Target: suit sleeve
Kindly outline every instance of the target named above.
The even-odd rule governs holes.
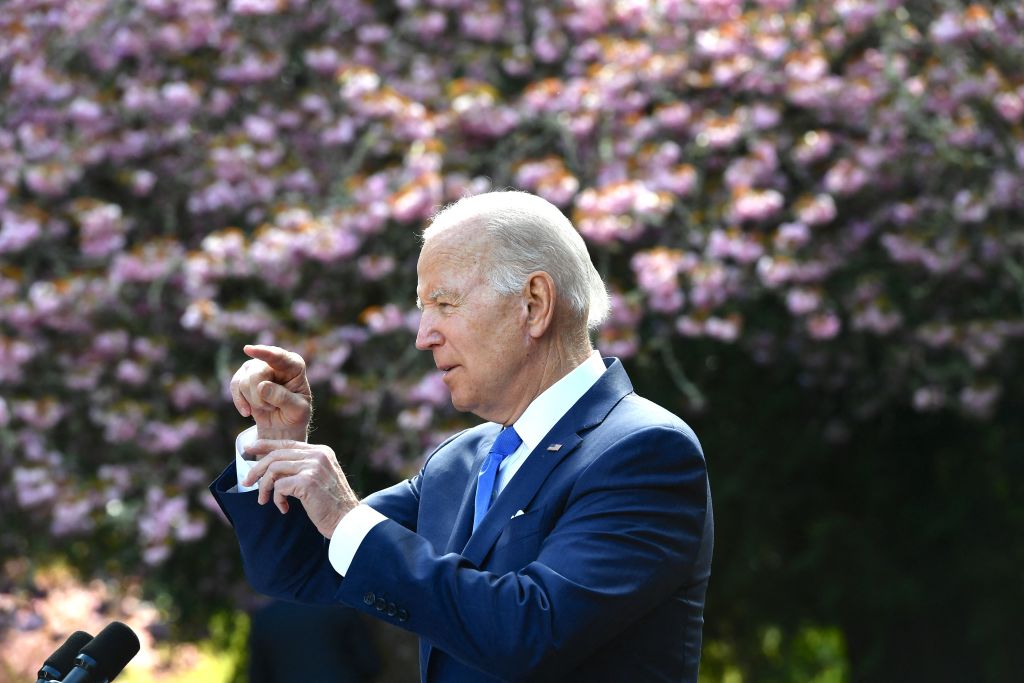
[[[335,603],[342,578],[329,563],[329,542],[310,521],[302,505],[293,499],[287,514],[281,514],[273,504],[258,505],[258,491],[237,493],[230,491],[237,481],[235,466],[233,462],[209,488],[234,528],[238,539],[245,573],[250,583],[257,591],[271,596],[295,601],[315,603]],[[410,532],[415,530],[419,477],[412,478],[368,497],[364,502],[386,515],[394,525],[407,525]]]
[[[481,570],[456,554],[438,555],[426,540],[395,522],[383,522],[370,531],[357,552],[337,596],[344,601],[374,615],[373,598],[385,594],[385,601],[408,608],[402,625],[473,668],[515,680],[550,676],[580,663],[589,653],[687,584],[706,580],[700,556],[711,551],[702,541],[710,513],[710,497],[704,460],[697,444],[685,433],[671,427],[651,427],[635,431],[606,447],[578,477],[550,533],[543,539],[537,559],[518,571],[501,575]]]
[[[210,486],[212,494],[234,528],[238,539],[245,573],[253,588],[267,595],[294,601],[316,603],[335,603],[342,578],[329,563],[329,541],[317,531],[300,504],[291,505],[288,513],[283,515],[272,505],[258,505],[258,490],[240,493],[232,490],[238,483],[236,465],[232,462]],[[416,476],[373,494],[362,501],[388,517],[391,523],[415,533],[418,514],[421,471]],[[461,434],[461,432],[448,438],[431,453],[431,457]]]

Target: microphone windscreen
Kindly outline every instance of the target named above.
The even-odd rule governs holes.
[[[131,628],[120,622],[114,621],[108,625],[101,631],[81,650],[81,654],[87,655],[97,662],[97,671],[108,681],[113,681],[140,649],[140,641]]]
[[[87,632],[81,631],[76,631],[67,638],[63,644],[46,659],[43,666],[48,666],[60,672],[61,676],[66,675],[74,666],[74,661],[76,656],[83,647],[93,640],[93,636]]]

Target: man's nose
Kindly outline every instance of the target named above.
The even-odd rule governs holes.
[[[424,311],[421,315],[417,331],[415,345],[418,350],[428,350],[440,344],[442,340],[442,336],[433,325],[430,314]]]

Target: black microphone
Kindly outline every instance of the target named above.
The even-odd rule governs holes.
[[[111,623],[101,631],[83,648],[75,659],[75,666],[61,683],[108,683],[116,678],[127,664],[140,650],[140,642],[135,633],[125,624],[116,621]]]
[[[75,657],[81,649],[93,639],[92,635],[83,631],[76,631],[66,639],[64,643],[46,659],[38,673],[36,683],[43,683],[47,681],[58,681],[66,675],[73,667]]]

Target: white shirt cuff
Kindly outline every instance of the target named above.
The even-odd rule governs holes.
[[[235,459],[237,480],[237,484],[234,490],[236,492],[248,492],[258,489],[259,479],[250,486],[244,486],[241,483],[254,465],[256,461],[247,460],[243,457],[244,449],[258,439],[257,428],[255,425],[240,433],[236,439],[235,446]]]
[[[345,576],[362,541],[372,528],[388,518],[368,505],[359,504],[343,517],[337,526],[330,540],[328,554],[330,563],[341,576]]]

